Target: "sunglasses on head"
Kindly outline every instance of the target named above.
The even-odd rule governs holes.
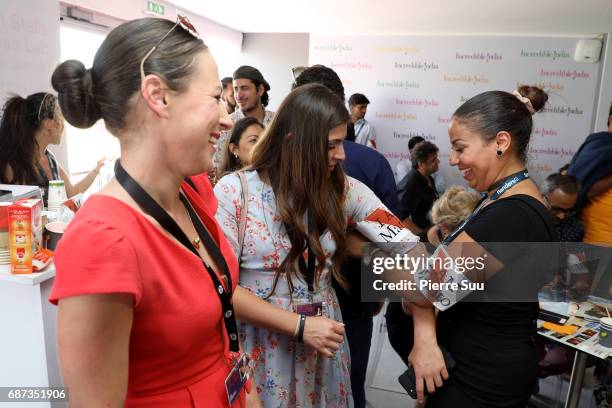
[[[64,120],[58,102],[57,97],[50,93],[45,93],[39,105],[37,116],[38,123],[45,119],[57,121]]]
[[[293,82],[294,85],[297,86],[297,79],[303,72],[308,67],[301,66],[298,66],[291,68],[291,71]]]
[[[200,38],[198,32],[188,18],[188,17],[178,10],[177,11],[177,20],[173,27],[145,54],[145,55],[141,61],[140,66],[141,77],[141,81],[144,81],[145,74],[144,69],[144,64],[147,59],[156,49],[162,42],[166,38],[172,33],[177,26],[179,26],[189,33],[195,38],[198,39]]]
[[[41,115],[45,110],[46,112],[46,107],[45,105],[47,101],[47,100],[51,100],[52,96],[51,94],[47,93],[45,93],[44,97],[43,97],[39,106],[37,117],[39,122],[43,119],[41,116]]]

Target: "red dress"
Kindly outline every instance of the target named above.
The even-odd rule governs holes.
[[[125,407],[229,407],[224,382],[230,370],[223,357],[228,353],[227,337],[222,321],[222,308],[211,279],[199,258],[151,224],[147,218],[123,202],[109,196],[95,195],[86,201],[62,238],[55,254],[56,276],[50,299],[55,305],[60,298],[78,295],[110,293],[128,293],[134,296],[134,315],[130,339],[128,388]],[[183,188],[194,208],[218,244],[230,270],[234,289],[238,279],[238,270],[235,255],[213,217],[217,204],[210,184],[204,176],[192,177],[198,192],[183,182]]]

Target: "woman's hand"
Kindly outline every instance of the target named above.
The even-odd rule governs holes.
[[[257,391],[257,388],[253,382],[251,386],[251,392],[245,392],[245,407],[248,408],[263,408],[263,405],[261,400]]]
[[[94,169],[94,171],[99,172],[100,170],[104,165],[107,159],[105,155],[104,157],[98,160]]]
[[[449,376],[442,353],[436,341],[421,341],[416,341],[408,358],[409,364],[414,368],[416,381],[416,388],[418,401],[421,402],[424,400],[424,383],[429,393],[434,393],[436,388],[443,386],[443,380],[447,380]]]
[[[327,318],[318,316],[320,317],[307,317],[305,321],[303,340],[305,344],[316,349],[322,355],[330,358],[334,356],[344,339],[345,330],[343,324]]]
[[[346,238],[345,242],[346,246],[346,252],[348,256],[355,258],[362,258],[362,248],[364,244],[370,243],[359,231],[355,230],[351,230],[346,234]]]

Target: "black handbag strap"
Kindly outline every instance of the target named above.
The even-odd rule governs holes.
[[[186,248],[201,260],[213,283],[219,298],[223,312],[224,325],[229,339],[229,349],[233,352],[239,352],[238,333],[233,307],[231,302],[232,290],[232,282],[228,266],[218,246],[205,227],[189,201],[182,193],[178,195],[187,209],[192,222],[202,242],[215,262],[223,271],[222,279],[226,284],[225,288],[214,271],[201,257],[188,238],[171,216],[129,175],[117,160],[115,167],[115,175],[117,180],[137,204],[148,214],[152,217],[169,233],[174,237]]]

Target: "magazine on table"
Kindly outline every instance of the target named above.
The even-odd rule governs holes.
[[[537,330],[539,334],[552,340],[587,353],[602,359],[612,357],[612,348],[603,347],[599,345],[599,322],[591,321],[574,316],[569,318],[565,324],[575,326],[578,328],[573,334],[564,334],[542,327],[546,322],[538,320],[538,328]]]

